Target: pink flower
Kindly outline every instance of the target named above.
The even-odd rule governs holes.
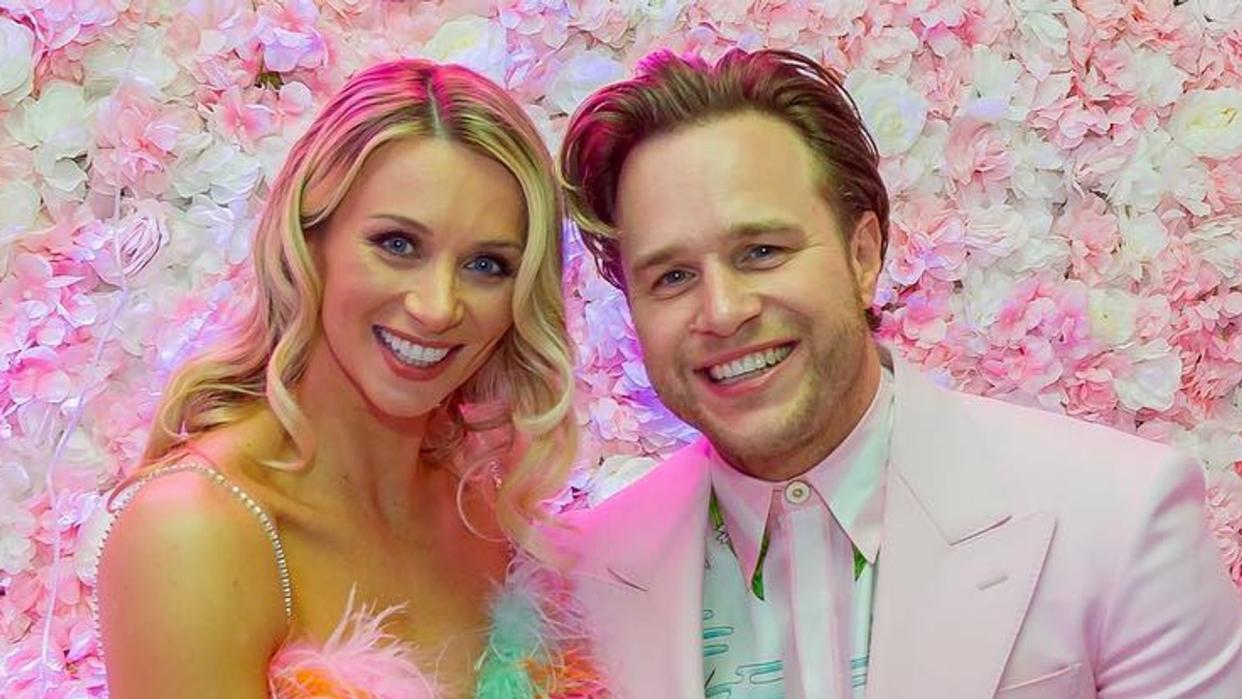
[[[1221,471],[1212,471],[1207,474],[1207,504],[1208,526],[1220,551],[1226,567],[1235,583],[1242,589],[1242,478],[1238,474]]]
[[[1114,380],[1119,376],[1128,374],[1130,370],[1130,361],[1126,356],[1110,353],[1104,353],[1095,356],[1080,364],[1071,371],[1064,382],[1067,402],[1065,407],[1068,414],[1103,423],[1111,422],[1118,405],[1118,399],[1113,386]]]
[[[923,344],[932,345],[939,343],[945,339],[948,327],[946,319],[952,316],[948,308],[948,294],[943,292],[938,293],[928,289],[918,289],[902,297],[903,305],[895,310],[892,317],[905,337]]]
[[[604,44],[617,45],[630,27],[630,20],[625,11],[626,3],[618,3],[605,0],[583,0],[579,2],[567,3],[570,11],[569,26],[585,32]]]
[[[141,196],[153,197],[162,194],[167,187],[167,167],[179,136],[187,130],[186,115],[163,107],[136,85],[130,84],[120,88],[110,97],[103,100],[98,107],[96,122],[99,133],[99,150],[92,162],[91,185],[97,193],[111,193],[122,188],[129,188]]]
[[[1096,284],[1113,278],[1119,273],[1119,265],[1115,255],[1119,244],[1120,234],[1116,216],[1107,210],[1107,204],[1099,197],[1090,196],[1072,200],[1066,210],[1054,224],[1054,233],[1070,241],[1071,257],[1071,270],[1075,277],[1090,284]]]
[[[159,202],[154,200],[145,200],[134,203],[134,210],[119,221],[107,224],[88,224],[87,228],[93,231],[91,242],[96,253],[91,261],[92,267],[102,280],[116,286],[130,283],[168,243],[170,236],[167,226],[166,216]]]
[[[1215,214],[1227,210],[1237,210],[1242,204],[1242,156],[1230,159],[1217,161],[1211,164],[1209,170],[1210,186],[1207,196],[1207,200]]]
[[[1022,339],[1017,346],[989,352],[979,362],[979,373],[988,380],[992,387],[992,393],[996,395],[1019,391],[1029,396],[1035,396],[1058,380],[1062,374],[1062,366],[1051,344],[1044,338],[1029,336]]]
[[[973,117],[962,117],[954,120],[950,128],[945,154],[945,173],[959,183],[985,185],[1006,181],[1014,171],[1013,156],[1009,141],[997,128]]]
[[[894,281],[906,285],[914,285],[925,273],[937,279],[950,281],[960,279],[964,270],[963,266],[966,256],[965,227],[960,213],[929,197],[919,196],[901,204],[894,210],[888,259],[886,266],[888,273]]]
[[[1036,277],[1028,277],[1017,282],[1010,295],[1002,304],[992,323],[984,329],[986,336],[993,345],[1004,347],[1016,345],[1032,331],[1043,323],[1046,318],[1051,318],[1056,314],[1057,304],[1049,295],[1048,287]]]
[[[282,73],[299,69],[315,69],[324,66],[327,60],[327,49],[323,38],[316,26],[320,12],[311,0],[284,0],[278,4],[261,6],[258,11],[258,24],[255,30],[255,35],[262,49],[263,62],[266,69]]]
[[[274,133],[278,126],[276,109],[261,103],[264,91],[252,88],[246,90],[245,97],[241,88],[233,86],[226,90],[212,111],[217,126],[222,133],[232,137],[247,151],[252,151],[257,140]]]

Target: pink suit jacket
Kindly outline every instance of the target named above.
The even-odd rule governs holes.
[[[1109,429],[1022,407],[944,390],[903,362],[884,357],[895,371],[895,422],[887,477],[867,695],[871,699],[1164,699],[1242,699],[1242,604],[1204,527],[1204,491],[1200,467],[1172,449]],[[636,483],[593,509],[566,516],[574,531],[561,533],[567,551],[578,558],[575,578],[614,690],[624,699],[702,698],[701,604],[709,489],[708,446],[701,440],[684,449]]]

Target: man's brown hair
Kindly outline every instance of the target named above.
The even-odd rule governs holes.
[[[751,112],[775,116],[794,128],[811,150],[822,171],[824,193],[845,232],[852,231],[860,216],[869,211],[877,216],[881,233],[881,257],[888,245],[889,199],[878,169],[879,155],[856,107],[837,75],[806,57],[790,51],[732,49],[713,66],[698,58],[678,56],[668,51],[654,52],[641,61],[635,78],[602,88],[591,96],[574,112],[559,157],[569,213],[577,224],[603,278],[622,290],[626,289],[615,226],[616,197],[621,168],[633,149],[648,138],[732,114]],[[873,328],[877,319],[867,312]]]

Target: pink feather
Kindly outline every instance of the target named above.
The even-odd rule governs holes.
[[[309,640],[299,640],[284,644],[271,660],[268,673],[270,693],[273,699],[435,699],[438,693],[435,683],[420,671],[410,647],[383,630],[383,624],[401,608],[390,607],[377,614],[371,608],[355,608],[352,592],[340,623],[322,645]]]

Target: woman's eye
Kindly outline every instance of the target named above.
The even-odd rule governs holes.
[[[467,269],[489,276],[500,277],[509,276],[511,273],[511,267],[507,262],[493,257],[486,256],[475,258],[467,264]]]
[[[409,255],[416,251],[415,243],[403,234],[387,233],[372,239],[373,243],[385,251],[397,256],[404,257]]]

